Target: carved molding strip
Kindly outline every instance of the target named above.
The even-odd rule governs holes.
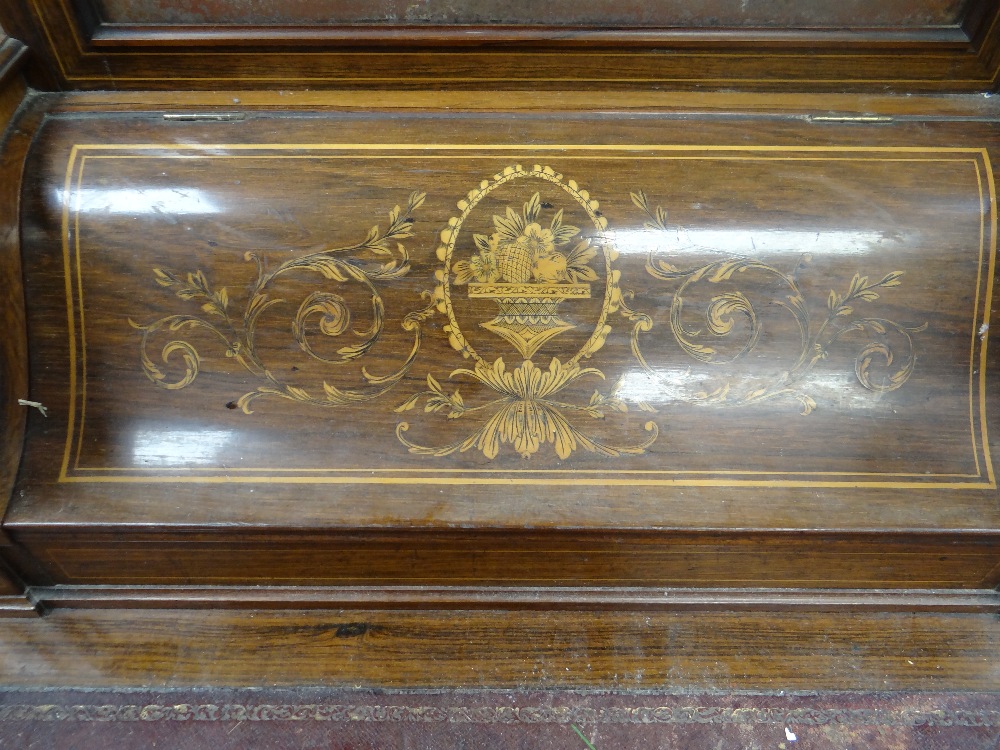
[[[179,703],[174,705],[149,704],[141,705],[84,704],[76,705],[12,705],[0,707],[0,721],[91,722],[159,722],[306,721],[329,722],[494,724],[556,724],[560,725],[615,724],[663,724],[827,726],[918,727],[1000,727],[1000,711],[991,710],[915,709],[781,708],[736,708],[705,703],[682,706],[637,707],[621,706],[596,708],[563,706],[487,707],[323,704],[198,704]]]

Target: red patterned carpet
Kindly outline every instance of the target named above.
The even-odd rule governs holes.
[[[704,748],[714,750],[800,750],[905,748],[982,750],[1000,748],[1000,694],[875,693],[771,694],[747,693],[643,693],[468,691],[364,691],[301,689],[181,690],[174,691],[0,690],[0,747],[53,749],[210,748],[214,750],[257,748],[322,748],[330,750],[395,749],[599,750]]]

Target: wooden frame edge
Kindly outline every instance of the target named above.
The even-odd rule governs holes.
[[[18,40],[10,37],[0,38],[0,87],[5,88],[10,85],[11,79],[18,74],[25,63],[28,51],[26,46]],[[6,126],[6,120],[0,114],[0,126]]]
[[[25,425],[25,408],[18,404],[18,399],[27,397],[28,382],[27,361],[27,341],[20,257],[19,217],[21,172],[28,142],[22,138],[18,144],[12,129],[19,118],[28,95],[28,89],[20,74],[25,58],[26,47],[8,36],[0,45],[0,178],[0,286],[5,290],[0,305],[0,319],[4,327],[4,335],[0,344],[0,413],[3,417],[2,440],[0,444],[0,518],[5,512],[20,461]],[[0,530],[0,544],[5,542],[6,536]]]
[[[0,20],[30,36],[64,87],[88,89],[213,88],[266,86],[347,88],[392,86],[466,88],[469,84],[551,88],[553,83],[574,86],[668,86],[680,90],[709,86],[753,90],[828,90],[834,87],[860,91],[886,87],[912,91],[990,91],[1000,74],[1000,9],[991,10],[989,1],[979,2],[954,26],[905,29],[806,30],[802,29],[624,29],[615,31],[586,27],[414,27],[278,27],[253,32],[247,27],[132,25],[102,23],[91,8],[69,7],[69,0],[17,0],[20,7],[0,12]],[[399,78],[405,64],[391,65],[392,77],[352,77],[357,53],[431,56],[426,74]],[[493,80],[473,71],[467,80],[453,70],[456,55],[500,51],[512,58]],[[260,54],[272,55],[297,76],[273,78],[255,73]],[[582,63],[560,62],[556,53],[592,56],[589,68],[603,71],[596,77],[578,69]],[[606,57],[624,45],[630,50],[617,73]],[[213,54],[216,65],[189,57],[205,53]],[[701,58],[722,57],[706,69]],[[858,63],[868,72],[855,79]],[[33,71],[34,78],[44,80],[46,71]],[[529,78],[510,71],[535,71]],[[758,75],[745,67],[757,62]],[[889,58],[900,55],[894,68]],[[820,65],[816,57],[832,58]]]
[[[733,47],[808,49],[826,45],[840,45],[867,50],[886,48],[893,49],[933,45],[938,48],[967,49],[972,40],[962,26],[908,30],[883,30],[870,28],[854,31],[832,29],[753,29],[745,32],[735,29],[632,28],[612,30],[596,27],[523,26],[458,26],[408,25],[389,28],[377,25],[313,27],[282,24],[262,32],[256,27],[241,25],[213,25],[115,24],[99,23],[84,27],[90,51],[105,48],[181,47],[223,45],[240,48],[291,44],[308,47],[335,45],[340,49],[375,47],[405,49],[448,45],[464,49],[489,48],[499,44],[553,51],[580,48],[591,50],[603,47],[618,50],[623,44],[635,48],[717,48],[732,51]]]

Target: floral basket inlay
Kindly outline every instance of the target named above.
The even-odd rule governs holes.
[[[588,239],[580,239],[568,253],[564,251],[580,231],[578,227],[562,224],[563,210],[558,211],[546,229],[537,220],[542,208],[540,194],[536,192],[525,205],[520,215],[508,206],[505,216],[492,216],[496,231],[489,236],[476,234],[474,240],[478,252],[469,259],[455,262],[455,285],[468,284],[468,298],[494,299],[499,307],[498,315],[481,326],[514,345],[526,359],[531,357],[546,341],[575,326],[558,317],[557,308],[563,299],[586,299],[590,297],[590,281],[597,281],[597,274],[588,264],[598,253]]]
[[[471,283],[468,297],[494,299],[499,307],[499,314],[490,321],[480,325],[513,344],[526,359],[530,358],[547,340],[576,326],[558,317],[557,308],[564,299],[590,298],[590,284],[553,284]]]

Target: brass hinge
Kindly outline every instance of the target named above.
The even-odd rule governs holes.
[[[220,113],[167,113],[163,114],[163,119],[169,121],[210,121],[223,122],[240,121],[245,119],[245,113],[224,112]]]
[[[869,124],[886,124],[894,122],[894,118],[890,116],[868,115],[811,115],[807,117],[809,122],[826,123],[846,123]]]

